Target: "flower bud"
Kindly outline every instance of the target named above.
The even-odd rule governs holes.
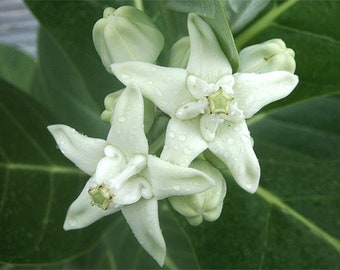
[[[240,65],[239,72],[254,73],[263,73],[282,70],[294,73],[296,65],[294,60],[295,54],[292,49],[286,47],[285,43],[280,39],[273,39],[263,43],[247,47],[240,51]]]
[[[188,36],[187,36],[178,40],[172,47],[170,51],[169,63],[169,67],[183,68],[184,69],[186,68],[188,63],[190,52],[190,40]]]
[[[109,7],[104,10],[103,17],[96,22],[93,28],[93,39],[94,45],[107,71],[111,73],[110,64],[130,61],[141,61],[153,63],[155,62],[164,46],[164,37],[152,22],[150,18],[143,12],[131,6],[124,6],[116,9]]]
[[[204,192],[194,195],[184,196],[170,197],[169,199],[174,209],[185,217],[191,225],[196,226],[200,224],[203,220],[210,221],[214,221],[218,219],[221,213],[223,206],[223,201],[226,195],[226,184],[224,179],[221,173],[214,167],[206,161],[202,160],[195,160],[191,165],[191,167],[198,169],[208,174],[211,178],[215,180],[215,185],[209,189]]]

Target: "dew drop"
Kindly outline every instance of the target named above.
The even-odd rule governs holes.
[[[122,74],[121,77],[123,79],[128,79],[131,77],[127,74]]]
[[[178,140],[182,142],[184,142],[186,140],[186,136],[184,135],[180,135],[179,137],[178,135]]]
[[[175,133],[171,131],[169,134],[170,139],[171,138],[175,138]]]
[[[193,152],[193,150],[192,149],[188,147],[184,147],[183,152],[188,155],[192,154]]]
[[[233,145],[234,143],[234,139],[233,138],[229,138],[228,137],[227,142],[229,145]]]
[[[173,187],[174,189],[174,190],[178,191],[182,188],[178,185],[177,185]]]
[[[118,120],[120,123],[124,123],[126,120],[127,119],[123,116],[122,116],[118,118]]]
[[[155,91],[157,96],[160,97],[163,95],[161,91],[159,90],[161,89],[156,88]]]
[[[77,226],[77,222],[78,223],[76,219],[71,218],[69,221],[69,225],[72,227],[73,227]]]
[[[172,81],[172,77],[168,76],[166,79],[167,83],[168,82]]]
[[[65,143],[65,141],[62,141],[61,140],[60,145],[64,145]]]
[[[246,135],[242,135],[241,137],[242,141],[248,143],[250,141],[250,137]]]
[[[152,67],[151,70],[152,72],[156,72],[156,67]]]
[[[150,85],[153,85],[153,82],[151,81],[146,82]]]

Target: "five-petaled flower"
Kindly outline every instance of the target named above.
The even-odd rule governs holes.
[[[64,125],[53,125],[48,127],[63,154],[77,166],[91,177],[78,197],[71,205],[68,211],[64,225],[64,230],[77,229],[85,227],[105,216],[121,210],[138,241],[144,248],[160,265],[164,264],[166,248],[159,224],[158,215],[158,200],[173,196],[193,195],[204,191],[214,185],[214,180],[206,174],[196,169],[178,166],[170,163],[152,155],[148,155],[148,145],[143,126],[144,105],[142,95],[136,86],[129,85],[123,92],[117,102],[111,121],[111,128],[108,135],[107,140],[87,137]]]
[[[163,67],[143,62],[125,62],[111,65],[112,71],[120,81],[127,85],[132,82],[138,84],[144,96],[150,99],[164,112],[171,116],[167,129],[165,144],[161,157],[169,162],[183,166],[187,166],[202,152],[208,148],[226,164],[237,183],[248,192],[254,193],[258,186],[260,175],[260,169],[258,161],[253,149],[253,142],[246,123],[246,119],[250,118],[264,106],[286,96],[294,89],[298,82],[298,77],[290,72],[286,71],[275,71],[258,74],[238,72],[233,74],[230,63],[223,52],[213,31],[200,17],[191,13],[188,18],[188,26],[190,41],[190,54],[187,69]]]

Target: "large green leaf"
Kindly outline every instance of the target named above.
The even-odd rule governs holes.
[[[103,11],[106,6],[118,4],[114,2],[122,3],[123,1],[42,1],[26,0],[25,2],[39,21],[42,26],[53,39],[68,60],[69,64],[73,65],[78,72],[89,94],[97,105],[101,106],[105,96],[114,90],[118,90],[117,83],[110,74],[106,72],[94,47],[92,40],[92,28],[95,22],[102,17]],[[55,54],[52,49],[49,54]]]
[[[4,44],[0,44],[0,63],[4,63],[0,67],[0,78],[14,85],[25,92],[30,92],[32,83],[36,70],[36,63],[33,58],[18,49],[13,46]]]
[[[332,96],[311,100],[275,111],[250,127],[255,141],[255,150],[260,160],[262,172],[260,188],[255,195],[249,195],[234,184],[231,178],[227,175],[229,188],[222,215],[217,222],[204,224],[198,227],[191,227],[184,222],[183,223],[192,240],[202,267],[212,268],[283,269],[336,269],[340,262],[340,217],[339,213],[340,199],[338,195],[340,188],[340,125],[338,120],[340,116],[340,96]]]
[[[98,136],[105,137],[109,126],[100,119],[101,112],[104,108],[104,101],[100,106],[95,102],[91,90],[87,87],[86,82],[76,66],[71,62],[69,58],[51,36],[43,30],[41,30],[38,37],[39,53],[39,60],[35,84],[34,84],[31,92],[33,96],[52,111],[57,116],[61,119],[63,124],[69,125],[80,131],[84,132],[91,136]]]
[[[0,80],[0,121],[1,125],[0,140],[0,220],[1,234],[0,257],[1,262],[18,265],[50,263],[62,260],[82,253],[95,244],[98,239],[96,232],[102,230],[105,222],[102,221],[82,231],[65,232],[62,228],[67,208],[77,195],[87,177],[68,162],[56,148],[55,143],[46,128],[48,124],[56,122],[47,111],[28,96],[6,83]]]

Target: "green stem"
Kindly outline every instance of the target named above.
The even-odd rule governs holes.
[[[241,34],[236,38],[235,37],[235,42],[238,48],[241,48],[254,37],[264,30],[264,29],[268,28],[275,19],[299,1],[300,0],[289,0],[280,5],[275,7],[264,16],[255,23],[248,28]]]
[[[144,9],[143,0],[134,0],[134,6],[138,9],[142,11],[144,11]]]

